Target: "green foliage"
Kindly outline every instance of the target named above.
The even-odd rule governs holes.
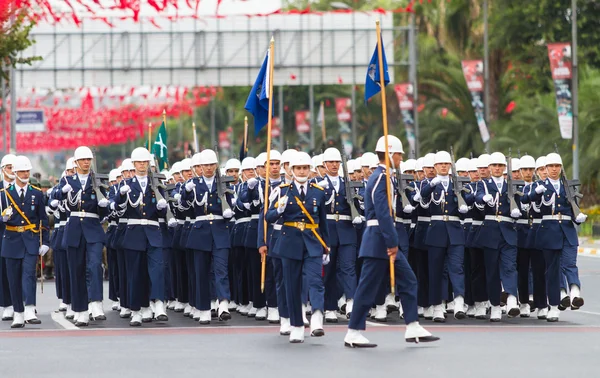
[[[11,66],[15,68],[17,64],[26,64],[31,65],[33,61],[41,60],[41,57],[26,57],[18,56],[18,54],[34,44],[34,40],[30,38],[29,33],[35,24],[26,17],[26,11],[16,13],[14,23],[7,22],[4,26],[1,27],[2,35],[0,39],[0,61],[4,61],[5,67]],[[2,72],[5,80],[9,81],[8,71]]]

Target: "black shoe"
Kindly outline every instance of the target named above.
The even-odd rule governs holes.
[[[438,323],[445,323],[446,321],[446,319],[444,318],[433,318],[433,322]]]
[[[559,306],[558,304],[558,309],[561,311],[563,311],[570,307],[571,305],[571,301],[569,296],[565,296],[565,297],[561,299]]]
[[[26,320],[25,319],[25,323],[28,324],[40,324],[42,323],[41,320],[40,320],[36,318],[32,318],[34,319]]]
[[[148,323],[152,322],[152,318],[142,318],[142,322],[144,323]]]
[[[225,311],[223,311],[218,318],[219,318],[220,321],[227,321],[231,319],[231,316],[229,312]]]
[[[371,343],[363,343],[365,344],[357,343],[350,343],[346,342],[343,344],[347,347],[352,348],[373,348],[377,347],[377,344]]]
[[[133,321],[129,323],[130,326],[135,327],[139,327],[143,324],[141,322],[137,321]]]
[[[168,321],[168,316],[164,314],[162,315],[160,315],[156,317],[156,320],[159,321],[164,322]]]
[[[2,321],[12,321],[13,319],[13,317],[2,317]]]
[[[408,338],[404,340],[408,343],[415,343],[417,344],[421,342],[434,342],[440,340],[440,338],[439,337],[431,336],[425,336],[427,337],[412,338]]]
[[[584,305],[584,299],[581,297],[574,297],[571,303],[571,310],[577,310]]]
[[[454,317],[459,320],[465,319],[466,315],[464,311],[458,311],[454,313]]]
[[[311,332],[311,337],[321,337],[325,335],[325,333],[323,329],[315,329],[315,330]]]
[[[86,327],[90,324],[86,322],[81,322],[77,321],[76,323],[75,321],[75,326],[80,327]]]
[[[216,318],[218,317],[217,310],[211,309],[211,318]]]
[[[20,323],[18,324],[11,324],[11,328],[13,329],[20,328],[24,328],[25,326],[25,324],[24,323]]]

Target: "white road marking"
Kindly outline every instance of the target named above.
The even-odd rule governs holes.
[[[56,323],[63,328],[67,330],[80,330],[80,328],[76,326],[68,320],[67,320],[62,312],[52,312],[51,315],[52,320]]]

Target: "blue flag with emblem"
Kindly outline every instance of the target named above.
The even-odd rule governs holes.
[[[269,70],[270,64],[270,58],[268,51],[255,82],[251,90],[244,108],[254,116],[254,121],[255,135],[257,135],[262,128],[268,123],[268,118],[269,96],[270,74]]]
[[[168,162],[167,132],[165,124],[163,120],[159,129],[154,143],[151,149],[152,153],[156,159],[157,163],[157,168],[160,170],[167,168]]]
[[[380,69],[378,57],[378,50],[376,46],[372,57],[369,64],[366,77],[365,88],[365,92],[364,96],[365,104],[372,97],[381,91],[380,80]],[[390,80],[389,78],[388,67],[383,41],[383,37],[381,37],[381,44],[383,65],[384,75],[384,81],[385,85],[389,84]]]

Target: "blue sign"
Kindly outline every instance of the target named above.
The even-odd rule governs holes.
[[[45,125],[44,110],[17,110],[17,113],[15,122],[16,128],[16,132],[44,132],[46,128],[45,129]]]

